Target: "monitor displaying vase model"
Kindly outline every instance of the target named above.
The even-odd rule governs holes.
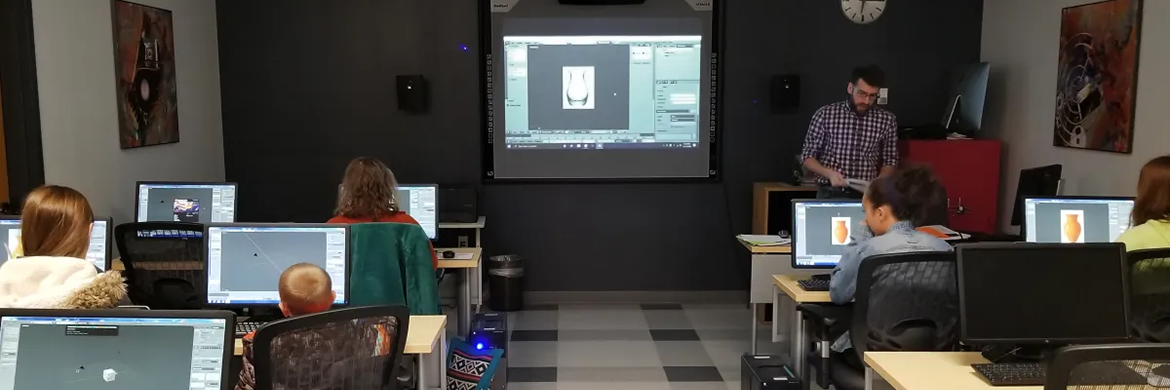
[[[1094,243],[1115,242],[1120,235],[1130,227],[1130,215],[1134,206],[1133,198],[1127,197],[1067,197],[1025,198],[1023,202],[1024,216],[1023,230],[1026,242],[1063,243]]]
[[[846,247],[852,242],[856,230],[864,219],[864,211],[861,200],[793,200],[792,262],[794,268],[834,268],[839,261]]]

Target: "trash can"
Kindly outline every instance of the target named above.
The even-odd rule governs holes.
[[[489,304],[492,310],[505,312],[523,310],[523,291],[522,284],[524,273],[523,260],[519,255],[512,255],[500,255],[489,258],[488,266],[489,280]]]

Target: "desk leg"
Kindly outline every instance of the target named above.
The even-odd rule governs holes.
[[[793,363],[797,372],[802,372],[805,362],[805,356],[808,348],[803,315],[802,311],[795,311],[795,322],[793,325],[791,334],[792,340],[792,357]]]
[[[428,365],[430,364],[431,354],[421,354],[417,355],[416,368],[416,376],[417,388],[424,390],[429,389]]]
[[[475,273],[473,268],[462,268],[460,283],[462,295],[458,301],[459,314],[458,335],[464,336],[468,336],[470,331],[471,315],[472,275]]]
[[[781,322],[779,315],[779,305],[780,303],[779,296],[781,292],[777,286],[773,286],[772,299],[772,316],[771,341],[774,343],[780,342],[779,331],[779,325]]]
[[[448,352],[448,345],[445,331],[440,332],[439,349],[439,353],[434,356],[435,365],[434,369],[438,372],[438,386],[435,387],[441,390],[446,389],[447,379],[446,359]]]
[[[757,304],[750,304],[750,309],[752,313],[751,334],[751,342],[750,353],[754,355],[757,353],[758,315],[758,310]]]
[[[876,388],[875,383],[876,378],[876,374],[873,369],[866,365],[865,370],[864,379],[865,377],[865,390],[873,390]]]

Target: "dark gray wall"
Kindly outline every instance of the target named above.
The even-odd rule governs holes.
[[[787,179],[811,114],[820,105],[844,99],[849,72],[856,64],[875,63],[886,69],[890,83],[890,106],[904,124],[934,122],[941,112],[941,84],[950,65],[979,61],[982,0],[898,0],[874,25],[856,26],[842,16],[838,2],[821,0],[752,1],[736,0],[727,5],[722,51],[724,184],[567,184],[491,185],[484,189],[483,214],[489,216],[484,245],[490,254],[519,253],[528,257],[528,289],[544,291],[659,290],[724,290],[747,289],[747,256],[732,240],[733,232],[749,231],[751,182]],[[467,0],[274,0],[218,1],[218,15],[227,179],[240,182],[240,220],[315,222],[329,217],[344,164],[354,156],[372,155],[388,163],[402,182],[478,183],[480,175],[480,132],[476,8]],[[396,111],[394,75],[426,74],[432,88],[432,109],[427,115],[410,115]],[[804,90],[802,108],[795,115],[772,115],[768,108],[768,82],[771,74],[800,73]]]

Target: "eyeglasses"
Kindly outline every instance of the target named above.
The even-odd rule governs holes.
[[[876,100],[879,96],[881,92],[875,93],[869,93],[865,92],[854,86],[854,95],[860,98],[867,100],[867,101],[872,100]]]

